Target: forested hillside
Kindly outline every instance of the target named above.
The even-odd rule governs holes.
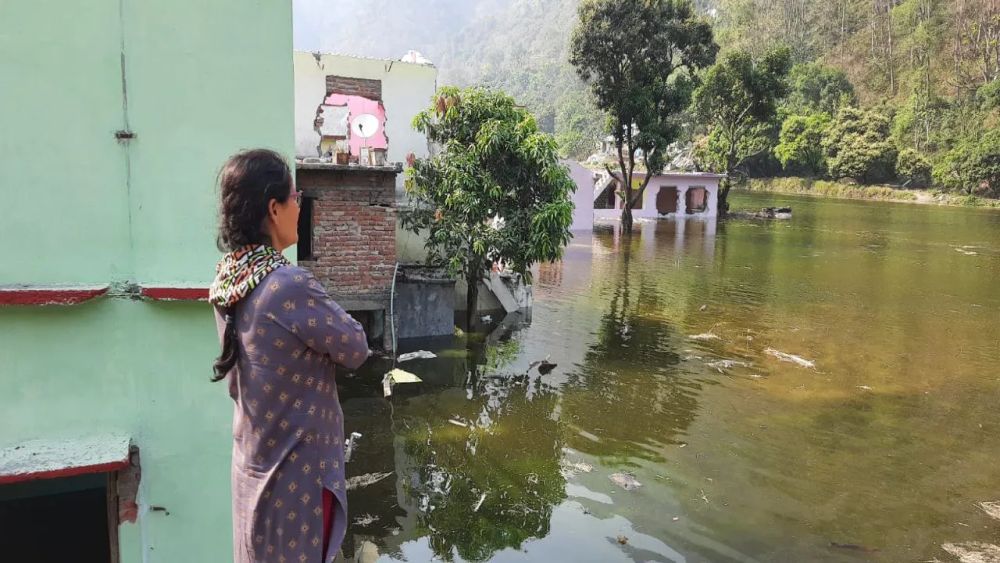
[[[790,92],[769,132],[770,151],[747,161],[745,172],[757,175],[839,175],[825,160],[798,151],[825,137],[844,107],[858,107],[859,113],[850,117],[874,136],[884,133],[891,141],[873,161],[892,163],[891,170],[875,171],[865,177],[914,185],[932,183],[946,187],[973,192],[980,187],[968,185],[985,172],[966,174],[968,167],[990,167],[992,152],[1000,152],[1000,134],[996,133],[998,91],[994,82],[1000,73],[1000,0],[699,0],[695,7],[713,24],[721,58],[734,51],[746,51],[756,60],[780,45],[789,48],[791,59]],[[392,0],[296,0],[296,47],[396,59],[409,49],[417,49],[439,66],[441,84],[480,84],[504,89],[535,113],[543,130],[555,133],[565,155],[583,158],[592,152],[604,129],[604,120],[568,60],[568,46],[580,0],[429,0],[415,3]],[[690,132],[696,136],[710,132],[695,126]]]

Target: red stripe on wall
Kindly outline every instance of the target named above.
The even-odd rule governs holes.
[[[207,301],[209,292],[208,288],[189,288],[167,287],[142,287],[141,292],[142,296],[153,300],[176,301]]]
[[[43,479],[63,478],[87,474],[103,473],[121,470],[129,467],[129,459],[125,460],[92,465],[70,467],[26,473],[0,475],[0,485]]]
[[[69,305],[78,304],[95,298],[105,294],[108,290],[107,286],[91,288],[0,288],[0,305]]]

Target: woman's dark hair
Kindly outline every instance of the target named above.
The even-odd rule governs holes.
[[[217,245],[221,252],[230,252],[251,244],[270,244],[270,238],[265,228],[269,202],[272,198],[284,204],[292,191],[292,178],[290,168],[280,154],[266,149],[254,149],[241,152],[229,158],[220,171],[218,179],[221,195],[219,226]],[[239,341],[232,306],[220,310],[226,322],[220,356],[214,361],[212,381],[218,381],[224,378],[237,362]]]

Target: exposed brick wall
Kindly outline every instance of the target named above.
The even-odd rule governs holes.
[[[381,80],[344,77],[332,75],[326,75],[326,93],[328,96],[333,93],[360,96],[375,100],[382,101],[382,87]]]
[[[298,170],[297,175],[297,187],[309,197],[315,196],[313,215],[313,260],[299,262],[301,266],[309,268],[325,285],[330,294],[337,300],[364,300],[388,302],[396,256],[395,234],[397,214],[394,202],[395,195],[395,174],[385,172],[317,170]]]

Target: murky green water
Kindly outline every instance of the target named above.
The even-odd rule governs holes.
[[[608,230],[577,238],[562,264],[542,266],[536,278],[533,318],[528,326],[500,327],[469,355],[462,340],[433,347],[442,357],[402,364],[426,380],[416,393],[383,401],[378,376],[386,365],[348,381],[341,392],[349,431],[362,432],[348,474],[391,473],[380,482],[351,491],[348,551],[374,542],[383,561],[471,560],[521,561],[954,561],[941,544],[976,541],[1000,545],[1000,524],[976,504],[1000,497],[1000,212],[963,209],[746,195],[737,197],[736,206],[793,205],[793,221],[639,225],[630,244]],[[549,375],[521,377],[532,361],[548,357],[559,366]],[[609,477],[627,471],[642,487],[625,491]],[[812,369],[770,355],[768,348],[816,363]]]

